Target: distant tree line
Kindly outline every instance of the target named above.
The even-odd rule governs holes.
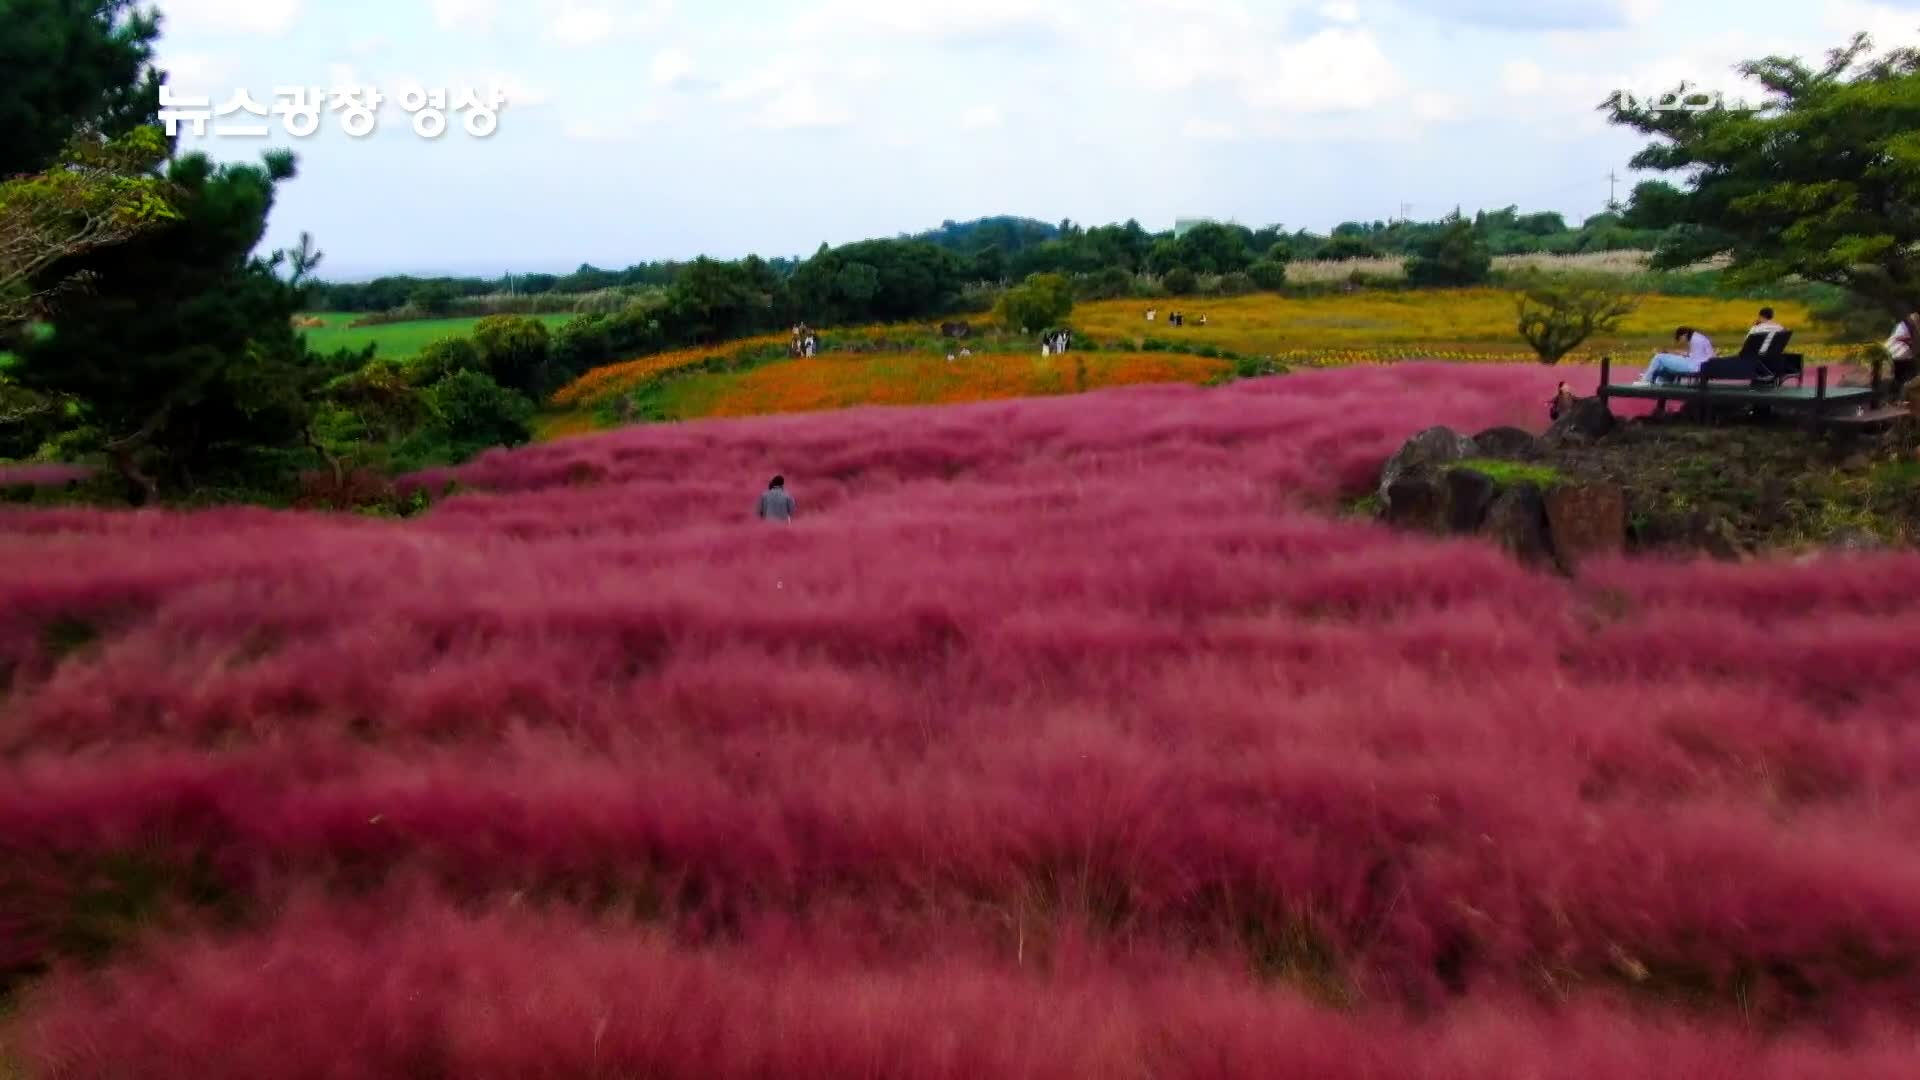
[[[1065,220],[1055,224],[1011,216],[988,217],[908,235],[821,249],[811,258],[753,259],[747,277],[780,284],[767,290],[780,317],[859,321],[922,317],[956,305],[967,286],[998,287],[1043,273],[1073,277],[1083,299],[1124,295],[1141,274],[1160,278],[1183,270],[1199,277],[1246,273],[1256,288],[1280,288],[1287,262],[1417,256],[1452,226],[1454,214],[1434,221],[1346,222],[1323,234],[1271,225],[1256,229],[1229,223],[1202,223],[1183,233],[1148,231],[1137,222],[1089,227]],[[444,313],[459,299],[503,294],[572,296],[609,290],[646,291],[671,288],[696,267],[711,278],[713,259],[639,263],[617,271],[583,265],[569,275],[530,274],[483,278],[387,276],[361,283],[312,283],[307,292],[310,310],[381,312],[409,306],[430,314]],[[1573,228],[1556,212],[1521,214],[1516,207],[1478,213],[1470,220],[1472,240],[1491,256],[1653,249],[1663,241],[1674,190],[1653,181],[1636,189],[1634,202],[1620,211],[1594,215]],[[779,302],[782,285],[792,297],[791,310]]]

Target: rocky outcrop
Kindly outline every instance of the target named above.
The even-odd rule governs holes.
[[[1522,461],[1536,461],[1543,455],[1544,449],[1539,438],[1520,428],[1506,426],[1489,429],[1473,436],[1472,441],[1476,447],[1478,456],[1496,459]]]
[[[1553,552],[1544,500],[1540,489],[1531,484],[1520,484],[1502,492],[1493,500],[1480,532],[1499,544],[1523,563],[1530,566],[1545,566],[1553,563]]]
[[[1570,574],[1575,573],[1582,562],[1593,558],[1619,554],[1625,551],[1627,517],[1625,492],[1616,485],[1601,483],[1559,485],[1547,492],[1544,498],[1547,526],[1556,560],[1561,569]]]
[[[1548,451],[1568,443],[1581,444],[1604,438],[1614,430],[1617,421],[1604,401],[1598,398],[1578,398],[1565,414],[1555,421],[1540,441]]]
[[[1410,478],[1425,477],[1437,481],[1444,466],[1476,456],[1478,449],[1473,440],[1443,426],[1426,429],[1411,438],[1385,463],[1378,489],[1378,496],[1385,511],[1393,513],[1393,489],[1396,484]]]
[[[1617,420],[1598,399],[1577,399],[1543,437],[1535,438],[1516,428],[1490,428],[1468,438],[1442,427],[1422,431],[1392,456],[1373,502],[1387,519],[1436,535],[1483,535],[1530,559],[1539,549],[1533,507],[1538,502],[1552,567],[1572,576],[1597,561],[1630,551],[1741,560],[1765,552],[1814,548],[1847,551],[1920,547],[1920,479],[1911,464],[1920,421],[1908,418],[1884,426],[1838,433],[1815,430],[1763,415],[1723,417],[1709,425],[1668,418]]]
[[[1455,466],[1447,471],[1446,478],[1447,507],[1446,518],[1449,532],[1464,533],[1477,531],[1486,520],[1489,510],[1499,493],[1498,483],[1491,476],[1471,468]]]
[[[1445,531],[1449,516],[1448,492],[1444,483],[1438,475],[1429,471],[1403,475],[1386,487],[1381,499],[1381,515],[1387,522],[1401,528],[1438,534]]]
[[[1468,439],[1443,426],[1415,434],[1388,462],[1382,473],[1379,501],[1381,518],[1397,527],[1437,535],[1481,535],[1491,539],[1531,566],[1556,566],[1570,575],[1586,560],[1624,550],[1626,536],[1625,497],[1617,486],[1600,483],[1561,483],[1552,468],[1525,467],[1495,468],[1495,462],[1535,463],[1549,454],[1545,442],[1518,428],[1492,428]],[[1600,413],[1589,412],[1582,427],[1578,410],[1565,418],[1567,437],[1586,438],[1584,432],[1601,427]],[[1487,459],[1485,465],[1467,465],[1468,459]]]

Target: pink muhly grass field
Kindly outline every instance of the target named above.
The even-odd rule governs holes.
[[[1910,1076],[1920,1011],[1920,599],[1912,555],[1761,565],[1597,564],[1575,583],[1529,573],[1482,544],[1414,539],[1333,514],[1405,436],[1428,425],[1543,427],[1552,369],[1410,365],[1283,377],[1212,390],[1157,386],[1054,399],[647,427],[493,455],[453,473],[463,492],[405,523],[236,509],[192,515],[19,512],[0,516],[0,867],[0,1067],[48,1076],[1621,1076]],[[754,521],[753,501],[777,471],[799,501],[791,527]]]
[[[89,466],[65,464],[10,464],[0,463],[0,489],[15,487],[59,487],[91,477],[96,470]]]

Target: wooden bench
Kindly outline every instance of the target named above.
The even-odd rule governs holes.
[[[1786,330],[1771,334],[1753,333],[1748,335],[1739,354],[1729,357],[1716,357],[1706,362],[1698,374],[1672,377],[1682,385],[1691,385],[1703,381],[1746,382],[1755,387],[1779,387],[1790,379],[1803,386],[1804,360],[1800,354],[1790,354],[1785,351],[1793,336],[1794,331]]]
[[[1677,381],[1643,385],[1612,385],[1610,356],[1603,356],[1597,395],[1603,402],[1610,398],[1655,400],[1662,413],[1668,400],[1696,403],[1703,417],[1711,418],[1713,407],[1725,405],[1774,408],[1823,416],[1836,412],[1879,408],[1882,397],[1880,364],[1876,359],[1871,387],[1829,387],[1827,367],[1816,368],[1816,387],[1780,385],[1778,381],[1756,383],[1748,376],[1746,386],[1728,386],[1711,371],[1682,383]],[[1717,370],[1740,371],[1731,363]],[[1729,374],[1728,382],[1741,377]],[[1729,357],[1727,361],[1739,361],[1740,357]],[[1714,388],[1713,382],[1722,381],[1722,385]]]

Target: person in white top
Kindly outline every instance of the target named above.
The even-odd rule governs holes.
[[[1911,325],[1915,318],[1914,316],[1897,324],[1892,334],[1883,346],[1895,362],[1909,361],[1913,358]]]
[[[1690,327],[1680,327],[1675,332],[1675,344],[1686,346],[1687,354],[1669,353],[1656,353],[1646,373],[1634,385],[1651,385],[1657,376],[1693,375],[1699,373],[1704,364],[1715,356],[1711,342],[1705,335]]]
[[[1775,312],[1771,307],[1761,309],[1759,313],[1760,319],[1749,331],[1749,337],[1757,334],[1766,335],[1760,346],[1760,351],[1764,353],[1775,334],[1784,332],[1786,328],[1775,320]]]
[[[1893,363],[1891,375],[1892,395],[1896,402],[1902,400],[1907,383],[1914,378],[1920,365],[1917,361],[1913,345],[1914,328],[1920,325],[1920,311],[1910,314],[1899,323],[1883,346]]]

